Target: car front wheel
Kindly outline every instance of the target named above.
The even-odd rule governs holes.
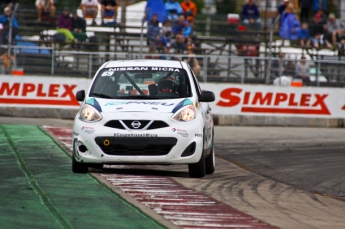
[[[75,158],[75,149],[76,151],[75,146],[76,148],[75,144],[75,140],[73,144],[72,161],[72,169],[73,173],[87,173],[88,171],[88,165],[84,163],[77,162]]]
[[[202,153],[200,160],[197,163],[191,164],[188,165],[189,173],[190,177],[195,178],[199,178],[204,177],[206,173],[205,166],[205,156],[203,152]]]
[[[205,160],[206,174],[213,174],[215,171],[215,155],[214,148],[213,146],[210,154],[209,156],[208,154],[208,156]]]

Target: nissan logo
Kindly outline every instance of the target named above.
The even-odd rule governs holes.
[[[131,124],[131,125],[133,128],[138,129],[141,125],[142,124],[138,121],[133,121]]]

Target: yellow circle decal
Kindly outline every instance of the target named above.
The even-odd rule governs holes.
[[[104,140],[104,145],[107,146],[111,145],[110,144],[110,141],[107,139]]]

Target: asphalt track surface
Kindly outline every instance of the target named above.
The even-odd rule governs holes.
[[[131,169],[119,169],[107,170],[111,173],[123,174],[131,176],[139,174],[152,175],[171,178],[183,186],[194,190],[253,217],[261,221],[279,228],[345,228],[345,154],[345,129],[310,128],[246,127],[216,127],[216,172],[201,179],[189,179],[186,166],[154,166]],[[0,118],[0,123],[7,123],[41,125],[71,126],[70,120],[48,120]],[[10,186],[2,186],[1,191],[5,194],[11,192],[17,192],[16,185],[24,180],[18,177],[14,179],[12,174],[13,168],[7,163],[2,169],[1,181],[11,182]],[[17,204],[17,200],[12,200],[1,195],[0,200],[0,223],[7,222],[15,214],[6,212],[6,205]],[[137,214],[151,224],[146,228],[163,227],[158,223],[154,222],[139,210],[132,208]],[[28,220],[30,216],[24,215],[15,221]],[[60,184],[52,176],[48,183]],[[24,192],[23,200],[30,199],[31,195]],[[67,205],[73,208],[73,202],[71,202]],[[103,205],[95,202],[92,206]],[[75,214],[79,211],[67,210]],[[52,166],[52,170],[59,169]],[[69,161],[65,166],[70,166]],[[164,225],[169,228],[169,223]]]

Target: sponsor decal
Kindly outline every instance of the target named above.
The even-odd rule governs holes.
[[[172,132],[175,132],[179,135],[183,137],[188,137],[189,135],[186,130],[174,128],[172,128]]]
[[[195,137],[202,137],[204,135],[201,134],[197,134],[196,132]]]
[[[182,137],[188,137],[189,134],[185,132],[178,132],[176,133]]]
[[[52,84],[46,85],[42,83],[32,83],[18,82],[12,83],[6,82],[2,82],[0,85],[0,103],[8,104],[43,105],[58,105],[75,106],[79,106],[79,103],[76,99],[73,91],[78,85],[72,84]]]
[[[73,131],[73,135],[75,136],[79,136],[79,133]]]
[[[93,127],[82,126],[81,130],[85,133],[88,134],[94,134],[95,130]]]
[[[316,115],[330,115],[330,112],[324,100],[328,97],[328,94],[314,93],[300,93],[266,92],[256,92],[244,91],[240,88],[225,88],[220,94],[221,99],[217,102],[217,106],[228,107],[241,106],[241,113],[261,113],[284,114],[293,114]]]
[[[172,106],[175,104],[173,103],[159,102],[155,102],[139,101],[128,101],[124,102],[110,102],[105,104],[104,106],[108,106],[125,105],[136,104],[141,105],[139,104],[146,105],[155,105],[168,106]]]
[[[116,133],[115,132],[114,137],[146,137],[151,138],[158,137],[158,135],[157,134],[143,133]]]
[[[179,72],[181,71],[177,68],[163,67],[119,67],[115,68],[109,68],[108,70],[109,72],[120,71],[166,71]]]

